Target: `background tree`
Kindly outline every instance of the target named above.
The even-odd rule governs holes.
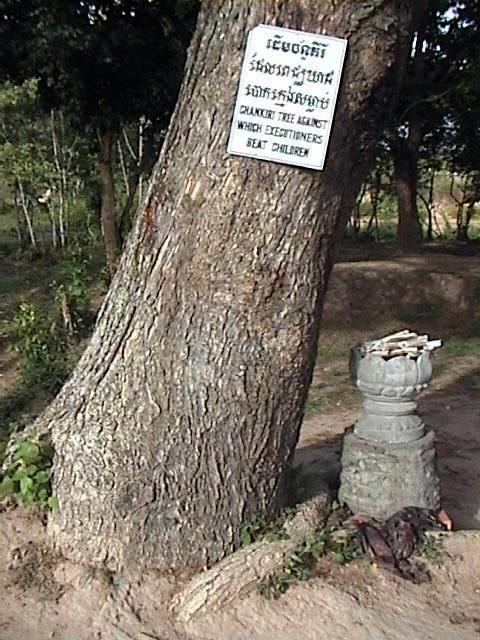
[[[398,200],[398,227],[397,236],[400,247],[407,252],[417,248],[422,236],[422,231],[417,204],[420,161],[428,170],[438,159],[448,137],[452,141],[451,132],[452,122],[450,112],[451,99],[466,85],[474,81],[469,69],[478,63],[479,24],[477,3],[459,2],[455,0],[431,0],[415,34],[414,42],[405,81],[393,120],[393,127],[388,130],[387,138],[392,154],[395,186]],[[468,117],[465,111],[460,119]]]
[[[478,105],[480,101],[480,79],[478,70],[480,63],[480,6],[476,3],[467,3],[456,8],[455,18],[464,28],[477,35],[469,40],[467,52],[463,56],[461,71],[458,84],[448,97],[448,128],[444,152],[444,156],[453,174],[451,182],[451,193],[457,204],[457,240],[468,240],[468,229],[476,207],[480,202],[480,160],[478,151],[480,143],[480,125],[478,117]],[[461,33],[457,33],[456,37],[461,39]],[[454,180],[457,175],[460,180]]]
[[[0,127],[0,183],[11,195],[10,201],[15,209],[16,230],[19,247],[24,249],[28,244],[35,251],[45,252],[49,245],[54,248],[66,246],[71,224],[77,212],[79,192],[84,187],[88,172],[84,169],[91,159],[82,139],[74,135],[62,112],[53,110],[48,114],[43,111],[38,96],[38,82],[32,79],[18,86],[6,81],[0,87],[0,107],[3,117]],[[3,209],[8,214],[8,202]],[[85,226],[86,220],[79,226]]]
[[[10,190],[16,211],[16,228],[20,246],[24,245],[27,237],[33,249],[37,249],[40,242],[36,228],[36,196],[46,189],[53,171],[53,164],[49,162],[47,149],[48,143],[42,126],[44,122],[38,116],[38,106],[36,102],[36,82],[30,81],[19,87],[8,84],[3,85],[0,92],[0,106],[3,116],[0,133],[0,173],[3,182]]]
[[[52,108],[64,110],[80,130],[90,126],[98,142],[98,161],[101,196],[101,219],[108,266],[113,273],[120,251],[121,242],[116,211],[113,158],[116,138],[122,128],[143,119],[144,131],[150,127],[159,130],[167,124],[173,106],[181,77],[185,48],[190,36],[196,11],[196,2],[186,0],[164,0],[160,3],[147,0],[104,0],[93,4],[72,0],[56,0],[47,4],[39,0],[28,0],[21,3],[7,1],[3,12],[1,29],[16,55],[4,67],[4,74],[16,79],[35,76],[39,81],[39,91],[48,110]],[[130,192],[134,192],[141,170],[150,169],[154,154],[149,153],[138,163],[129,182]]]
[[[54,489],[61,506],[49,522],[50,535],[68,557],[117,570],[129,564],[160,568],[209,565],[239,544],[240,529],[258,513],[272,514],[284,502],[287,474],[297,440],[314,361],[322,304],[333,259],[335,241],[363,180],[410,42],[415,2],[388,0],[356,8],[350,4],[307,0],[300,6],[275,0],[214,2],[206,1],[199,19],[178,104],[146,200],[101,311],[92,340],[70,380],[34,427],[38,433],[51,431],[56,451]],[[226,155],[225,150],[247,33],[260,22],[348,37],[350,54],[347,62],[325,171],[317,172]]]

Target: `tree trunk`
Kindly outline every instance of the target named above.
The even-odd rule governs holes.
[[[134,205],[140,178],[140,167],[131,172],[127,179],[128,188],[126,201],[120,216],[119,231],[120,240],[123,244],[127,235],[129,227],[131,223],[131,216]]]
[[[366,228],[366,235],[368,236],[370,232],[373,225],[374,225],[375,237],[378,242],[379,240],[378,209],[379,203],[382,179],[382,172],[380,168],[375,172],[373,184],[371,185],[370,196],[372,207],[372,212]]]
[[[103,305],[92,340],[70,380],[35,426],[38,431],[52,431],[55,449],[54,490],[61,507],[50,516],[48,528],[54,542],[68,558],[117,570],[129,566],[161,569],[209,566],[238,546],[241,528],[259,514],[272,514],[282,503],[288,469],[297,441],[315,358],[321,309],[333,258],[335,240],[343,229],[368,166],[381,121],[376,110],[386,109],[408,49],[415,1],[379,0],[356,10],[354,3],[316,0],[288,3],[278,0],[207,2],[203,3],[175,113],[147,194],[145,209],[139,213],[111,287]],[[228,155],[225,151],[247,32],[261,22],[349,38],[349,52],[325,170],[320,172]]]
[[[13,192],[13,199],[15,210],[15,214],[16,224],[15,226],[17,235],[18,249],[21,250],[25,248],[27,244],[26,239],[26,234],[25,230],[26,226],[22,209],[19,201],[20,197],[18,183],[16,183]]]
[[[115,196],[112,163],[113,143],[113,133],[110,127],[100,124],[97,128],[97,134],[100,146],[99,159],[100,186],[101,188],[101,210],[100,215],[106,256],[107,266],[111,275],[115,272],[120,254],[120,238],[116,219],[115,204]]]
[[[462,208],[459,207],[457,213],[457,229],[456,240],[466,242],[469,240],[469,226],[474,213],[475,202],[470,202],[467,206],[465,216],[463,214],[464,205],[462,202]]]
[[[22,181],[17,177],[16,182],[20,197],[20,202],[26,223],[30,240],[31,247],[35,250],[37,249],[37,243],[31,215],[28,208],[28,204]]]
[[[395,184],[398,203],[398,217],[397,240],[402,251],[411,252],[418,249],[421,239],[421,229],[418,212],[417,201],[418,157],[418,151],[416,145],[411,143],[408,139],[397,139],[393,149],[393,153]]]
[[[423,197],[423,196],[420,192],[420,196],[424,204],[427,211],[428,222],[427,227],[427,239],[431,241],[433,240],[434,209],[434,194],[435,178],[436,174],[435,167],[432,167],[429,172],[428,187],[428,199]]]

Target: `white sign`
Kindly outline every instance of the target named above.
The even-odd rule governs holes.
[[[333,119],[346,48],[347,40],[295,30],[259,25],[249,33],[228,145],[228,153],[315,169],[323,169]]]

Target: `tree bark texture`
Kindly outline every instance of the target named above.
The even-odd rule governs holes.
[[[408,138],[397,138],[393,145],[394,175],[398,206],[398,215],[397,238],[400,249],[405,252],[415,251],[419,246],[422,236],[422,232],[417,203],[418,169],[418,149],[420,142],[420,131],[412,124]]]
[[[37,431],[51,431],[56,452],[53,486],[61,507],[49,517],[49,532],[56,546],[69,558],[118,570],[129,566],[161,569],[210,566],[238,546],[241,528],[259,514],[272,514],[282,503],[287,472],[298,436],[315,358],[322,303],[333,260],[334,244],[352,207],[397,80],[400,64],[408,50],[414,1],[387,0],[365,3],[296,0],[204,1],[189,54],[184,81],[168,135],[112,285],[101,310],[92,340],[70,380],[36,425]],[[227,155],[227,138],[248,31],[261,23],[306,30],[349,38],[349,51],[325,171],[319,172]]]
[[[100,147],[99,156],[99,165],[101,200],[101,210],[100,214],[103,237],[105,249],[107,266],[111,275],[113,275],[116,269],[121,249],[120,244],[120,237],[116,218],[114,182],[112,165],[113,143],[113,133],[111,129],[100,124],[97,129],[97,135]]]

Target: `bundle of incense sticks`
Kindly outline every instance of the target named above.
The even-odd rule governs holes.
[[[363,355],[370,353],[374,353],[383,357],[404,356],[413,358],[425,351],[431,351],[442,346],[442,341],[437,339],[435,340],[430,340],[428,335],[420,335],[407,329],[405,329],[396,333],[389,335],[377,340],[366,342],[360,345],[360,350]]]

